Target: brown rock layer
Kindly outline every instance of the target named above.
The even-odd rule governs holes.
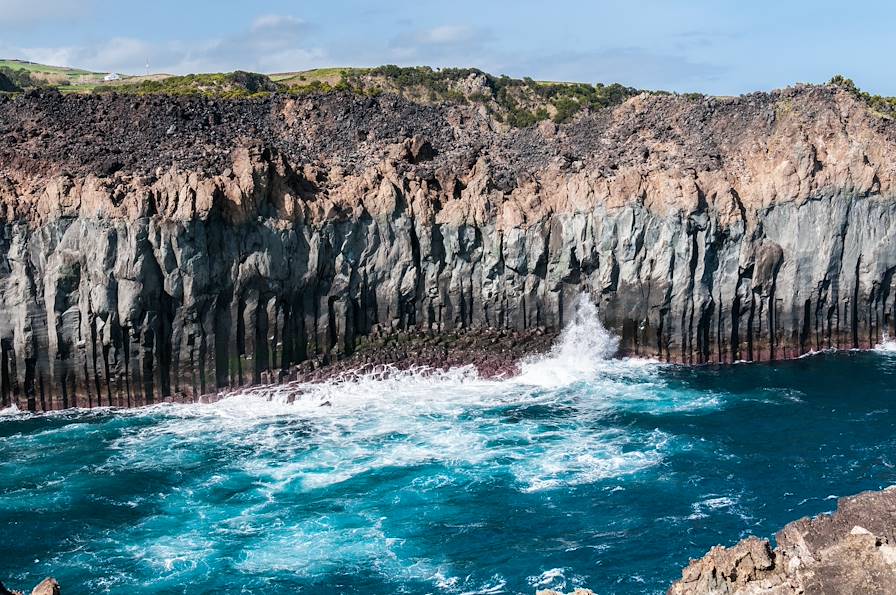
[[[58,582],[53,578],[46,578],[31,591],[31,595],[60,595],[61,591]],[[23,595],[23,593],[18,591],[10,591],[0,582],[0,595]]]
[[[793,357],[817,348],[872,346],[895,328],[896,125],[836,87],[803,87],[731,99],[640,95],[614,108],[581,115],[568,124],[509,130],[472,106],[421,106],[398,98],[336,94],[237,101],[163,97],[67,96],[47,92],[0,100],[0,405],[41,410],[79,405],[142,404],[170,397],[192,399],[205,394],[289,376],[307,359],[338,359],[353,353],[364,337],[407,331],[427,333],[555,330],[563,324],[578,293],[589,294],[627,353],[691,363]]]
[[[747,595],[834,594],[857,593],[883,595],[893,593],[896,585],[896,488],[880,492],[869,492],[839,500],[837,512],[812,519],[805,518],[789,524],[776,534],[777,545],[773,551],[768,541],[751,537],[730,548],[716,546],[702,559],[693,561],[683,572],[682,579],[669,588],[669,595]]]

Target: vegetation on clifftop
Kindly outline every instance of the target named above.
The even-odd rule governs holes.
[[[0,93],[11,93],[21,91],[21,89],[9,78],[0,70]]]
[[[458,68],[404,67],[389,65],[372,68],[333,67],[268,75],[242,71],[175,76],[160,74],[141,76],[116,76],[115,80],[104,81],[104,74],[73,68],[49,66],[18,60],[0,60],[0,94],[38,88],[57,88],[64,93],[116,93],[130,95],[194,95],[230,99],[260,98],[277,92],[299,96],[315,93],[346,92],[372,96],[388,93],[422,104],[450,103],[480,106],[498,122],[514,127],[526,127],[548,119],[561,124],[585,109],[595,110],[617,105],[643,91],[619,84],[550,82],[493,75],[475,68]],[[852,80],[842,75],[835,75],[828,84],[840,86],[867,103],[872,110],[884,117],[896,116],[896,98],[870,94],[858,88]],[[680,96],[690,99],[703,99],[703,94],[687,93]]]
[[[146,80],[133,84],[105,85],[94,92],[113,92],[122,94],[145,95],[161,94],[170,95],[202,95],[226,98],[247,98],[260,97],[281,90],[281,86],[273,82],[268,76],[242,71],[236,71],[231,73],[193,74],[182,76],[174,76],[156,80]]]
[[[605,85],[600,84],[541,82],[529,78],[519,79],[504,76],[495,76],[474,68],[446,68],[437,70],[429,67],[402,67],[386,65],[361,73],[356,71],[346,76],[345,81],[351,88],[360,88],[363,92],[382,91],[400,94],[414,100],[433,102],[443,101],[481,104],[500,121],[505,121],[512,126],[523,127],[549,118],[559,123],[565,121],[584,108],[602,108],[618,104],[642,91],[618,84]]]
[[[855,84],[853,80],[837,73],[829,82],[829,84],[838,86],[846,90],[866,102],[871,109],[881,115],[888,117],[893,117],[896,113],[896,97],[889,97],[878,95],[874,95],[862,90]]]
[[[402,67],[388,65],[370,69],[344,68],[321,69],[299,73],[283,73],[270,76],[240,71],[222,74],[196,74],[97,87],[94,91],[141,95],[159,94],[178,95],[202,95],[227,98],[254,98],[277,92],[300,95],[341,91],[366,95],[395,94],[420,103],[439,103],[480,104],[498,120],[515,127],[525,127],[549,118],[559,123],[567,120],[585,108],[597,109],[618,104],[641,91],[621,85],[539,82],[529,79],[516,79],[505,76],[495,76],[473,68]]]

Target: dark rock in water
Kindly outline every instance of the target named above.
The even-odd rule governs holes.
[[[35,410],[196,400],[219,392],[308,375],[345,362],[475,364],[488,374],[503,374],[514,368],[497,334],[555,333],[571,319],[579,293],[597,302],[603,323],[619,337],[622,353],[688,363],[781,359],[824,348],[868,348],[896,332],[896,121],[881,118],[858,98],[836,86],[801,87],[708,102],[667,95],[639,95],[614,108],[586,111],[562,125],[509,129],[472,105],[420,105],[395,96],[362,97],[348,93],[234,100],[180,97],[31,93],[0,101],[0,405]],[[409,359],[406,338],[424,335],[477,337],[468,354],[444,344],[416,342]]]
[[[730,548],[716,546],[702,559],[693,561],[683,572],[682,578],[669,589],[669,595],[738,595],[818,593],[844,594],[853,593],[890,595],[896,591],[896,488],[880,492],[868,492],[839,500],[836,513],[791,522],[776,534],[777,545],[773,550],[768,540],[751,537]]]

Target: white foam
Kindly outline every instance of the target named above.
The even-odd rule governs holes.
[[[9,416],[15,416],[20,415],[21,412],[15,404],[4,408],[0,408],[0,417]]]
[[[283,570],[310,577],[356,564],[393,577],[412,577],[443,585],[452,591],[501,592],[505,584],[499,575],[482,584],[469,584],[447,561],[409,558],[384,527],[379,513],[369,502],[392,501],[404,489],[415,495],[509,476],[519,492],[555,490],[629,475],[662,463],[671,438],[662,432],[630,425],[620,430],[609,417],[622,408],[648,413],[717,406],[698,391],[667,390],[656,362],[613,358],[619,343],[600,323],[596,307],[582,299],[572,322],[549,353],[524,361],[519,377],[504,380],[482,379],[471,366],[445,371],[419,369],[350,375],[319,384],[262,387],[209,404],[180,405],[163,404],[119,414],[154,417],[152,423],[124,424],[119,437],[110,444],[114,453],[95,472],[112,475],[137,469],[152,469],[163,475],[214,462],[214,475],[198,483],[182,485],[154,501],[159,513],[109,540],[135,543],[134,557],[170,576],[190,571],[190,561],[212,557],[219,537],[234,534],[252,536],[236,566],[247,572]],[[285,497],[291,501],[297,491],[309,494],[304,501],[340,493],[339,508],[297,520],[283,515]],[[412,473],[405,486],[366,480],[365,474],[428,465],[425,477]],[[175,539],[166,538],[171,520],[186,518],[196,527]],[[221,506],[221,493],[240,495]],[[538,580],[562,581],[549,571]]]
[[[881,342],[874,346],[874,350],[878,352],[887,353],[892,353],[896,352],[896,339],[891,338],[887,333],[884,333]]]
[[[511,380],[516,383],[545,387],[557,387],[595,378],[601,369],[615,354],[618,348],[618,338],[611,334],[600,322],[596,306],[584,296],[580,296],[576,302],[574,320],[562,332],[557,342],[547,355],[531,358],[521,363],[521,374]]]
[[[671,399],[655,376],[659,363],[613,359],[619,341],[600,324],[596,307],[585,298],[577,302],[574,318],[549,353],[524,361],[520,376],[507,380],[482,379],[471,366],[443,371],[418,369],[350,375],[319,384],[263,387],[207,405],[159,405],[123,414],[163,416],[159,422],[127,428],[111,447],[118,452],[100,470],[111,473],[126,469],[179,468],[200,462],[213,441],[240,452],[233,465],[256,479],[270,497],[287,490],[315,491],[377,470],[436,463],[451,469],[451,475],[487,476],[499,467],[510,470],[522,491],[537,491],[581,484],[633,473],[660,463],[668,437],[659,432],[636,430],[600,432],[601,420],[622,405],[647,412],[717,406],[717,402],[698,402],[699,394]]]

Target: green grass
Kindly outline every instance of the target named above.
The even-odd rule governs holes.
[[[300,94],[319,91],[326,92],[336,89],[346,90],[348,80],[369,72],[369,69],[342,67],[333,67],[286,73],[279,73],[271,75],[271,79],[281,85],[290,92]]]
[[[365,69],[345,67],[331,67],[329,68],[321,68],[302,71],[278,73],[269,75],[273,81],[283,83],[289,86],[295,85],[299,86],[317,81],[330,84],[334,86],[340,82],[347,76],[368,71],[370,69]]]
[[[97,72],[74,68],[54,66],[19,60],[9,59],[0,59],[0,67],[7,67],[11,69],[20,69],[25,70],[31,73],[43,74],[62,75],[74,80],[86,76],[92,76],[101,77],[108,73]]]
[[[10,68],[16,68],[28,70],[30,72],[36,72],[73,75],[96,74],[102,74],[81,69],[66,67],[51,66],[27,61],[11,59],[0,59],[0,66],[6,66]]]
[[[19,87],[36,86],[57,87],[65,93],[88,92],[97,84],[101,82],[106,73],[90,71],[82,69],[47,65],[27,61],[10,59],[2,59],[0,63],[0,69],[14,73],[21,73],[23,81],[19,80]]]
[[[142,95],[164,94],[169,95],[201,95],[228,98],[248,98],[261,97],[282,89],[266,75],[237,71],[230,73],[194,74],[182,76],[175,76],[154,80],[144,80],[138,83],[104,84],[96,86],[94,92],[115,92],[123,94]]]

